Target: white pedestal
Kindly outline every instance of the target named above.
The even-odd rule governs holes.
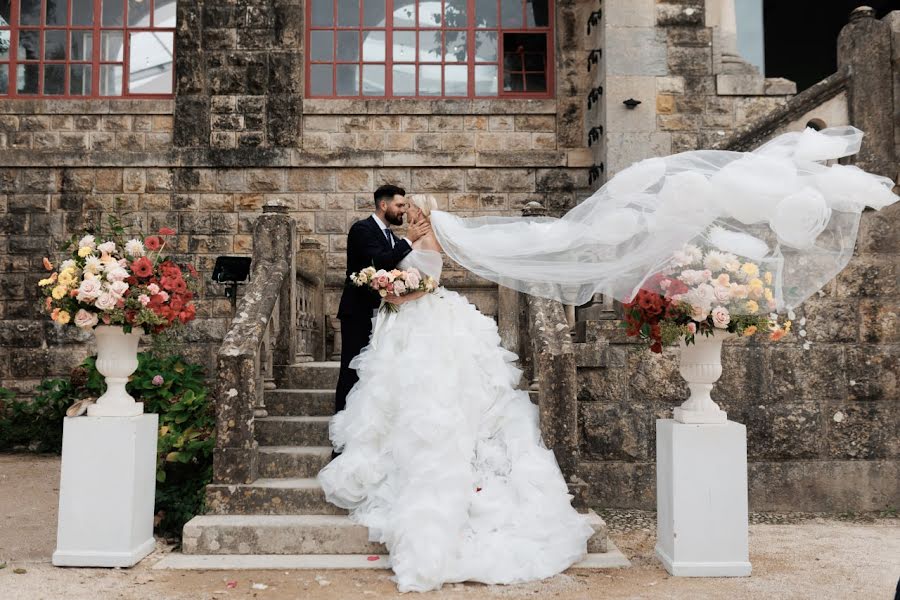
[[[657,456],[657,536],[656,553],[668,572],[674,576],[717,577],[724,576],[748,576],[751,572],[748,543],[748,500],[745,426],[731,421],[721,424],[683,424],[670,419],[659,419],[656,430]]]
[[[131,567],[155,549],[153,532],[158,414],[143,414],[130,417],[72,417],[64,419],[57,542],[57,548],[52,557],[52,564],[59,566]]]

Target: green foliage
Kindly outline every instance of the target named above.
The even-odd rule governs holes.
[[[211,480],[215,425],[214,407],[208,397],[208,390],[203,369],[170,352],[143,352],[138,355],[139,366],[127,384],[128,392],[144,405],[144,412],[159,414],[159,435],[157,445],[156,499],[157,529],[161,534],[179,534],[183,523],[203,511],[204,488]],[[68,379],[49,379],[42,382],[32,402],[11,400],[11,394],[0,393],[0,450],[27,448],[31,450],[60,453],[61,449],[63,417],[67,408],[78,399],[101,396],[105,386],[103,377],[96,369],[94,356],[75,368]]]

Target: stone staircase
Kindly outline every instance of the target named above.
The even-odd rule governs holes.
[[[268,416],[255,421],[256,440],[259,446],[259,479],[250,484],[234,485],[213,484],[207,487],[207,514],[194,518],[184,526],[181,561],[173,559],[156,568],[238,568],[242,565],[257,568],[388,568],[387,552],[383,545],[369,542],[367,528],[349,521],[345,511],[328,503],[315,477],[330,459],[331,449],[328,434],[328,422],[333,412],[334,392],[339,366],[337,362],[310,362],[291,366],[287,374],[287,388],[264,392]],[[581,566],[588,567],[624,566],[628,562],[608,543],[606,523],[592,511],[590,517],[596,533],[589,542],[590,557]]]

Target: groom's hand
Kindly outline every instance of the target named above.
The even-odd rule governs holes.
[[[423,237],[431,232],[431,228],[430,224],[426,219],[411,225],[408,227],[407,237],[413,242]]]

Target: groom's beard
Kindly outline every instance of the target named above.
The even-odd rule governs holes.
[[[389,224],[399,226],[403,225],[403,214],[391,214],[385,213],[385,219]]]

